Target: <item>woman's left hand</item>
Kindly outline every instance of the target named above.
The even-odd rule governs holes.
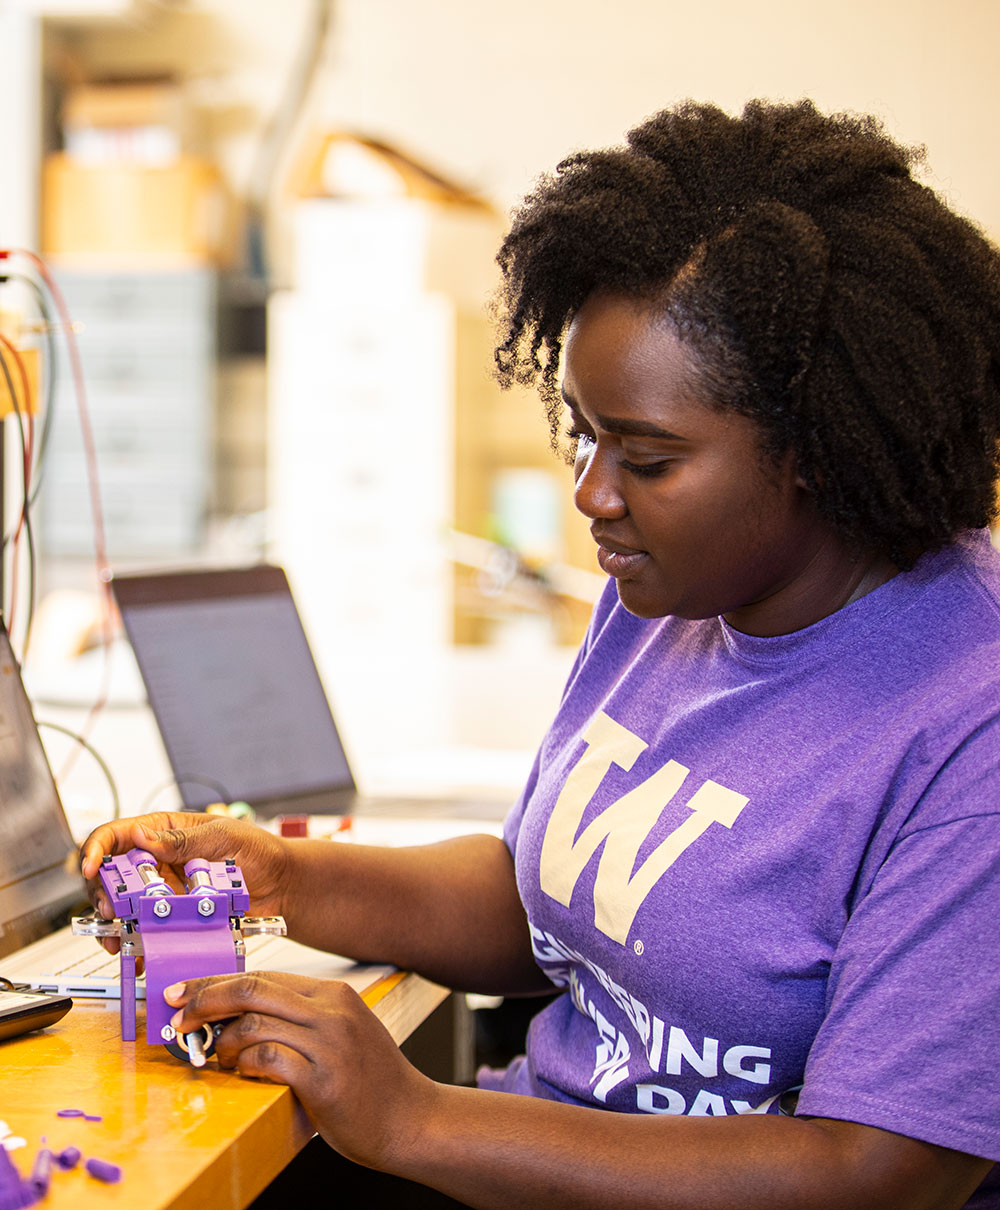
[[[420,1104],[432,1097],[435,1085],[404,1058],[389,1032],[347,983],[281,973],[259,972],[193,979],[170,987],[164,993],[168,1003],[183,1010],[172,1019],[178,1032],[193,1032],[208,1023],[227,1021],[214,1046],[221,1066],[238,1070],[244,1076],[263,1077],[292,1087],[315,1127],[328,1144],[354,1162],[391,1171],[407,1151],[421,1117]]]

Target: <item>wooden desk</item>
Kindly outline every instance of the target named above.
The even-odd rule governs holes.
[[[55,1153],[72,1144],[86,1157],[95,1156],[121,1165],[124,1175],[120,1185],[104,1185],[83,1171],[54,1172],[44,1210],[194,1210],[243,1210],[314,1134],[303,1110],[287,1087],[242,1077],[211,1062],[203,1069],[192,1068],[144,1040],[141,1009],[138,1042],[126,1043],[120,1039],[118,1003],[78,1000],[68,1015],[50,1029],[9,1041],[0,1046],[0,1115],[29,1145],[10,1154],[25,1178],[43,1138]],[[397,1042],[402,1042],[447,996],[446,990],[414,975],[397,973],[381,977],[362,994]],[[57,1117],[57,1110],[72,1106],[102,1117],[100,1122]]]

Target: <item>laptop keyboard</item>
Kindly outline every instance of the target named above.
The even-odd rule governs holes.
[[[109,954],[95,943],[91,951],[81,948],[80,952],[66,953],[60,955],[60,961],[53,964],[52,974],[65,978],[84,978],[97,977],[117,981],[120,973],[119,956]],[[254,935],[245,939],[246,954],[249,959],[268,944],[271,938],[267,935]]]

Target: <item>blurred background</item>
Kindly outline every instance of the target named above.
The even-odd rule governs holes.
[[[1000,6],[993,0],[703,1],[696,5],[657,0],[510,0],[502,5],[456,0],[0,0],[0,247],[38,250],[63,295],[80,354],[75,367],[61,318],[42,314],[37,292],[11,274],[0,286],[0,327],[38,375],[31,543],[12,540],[25,488],[22,450],[5,422],[6,597],[8,625],[25,650],[26,676],[36,702],[76,721],[101,701],[107,742],[128,749],[141,686],[119,640],[110,663],[101,641],[101,576],[110,570],[276,560],[287,568],[328,691],[364,784],[459,782],[513,794],[555,704],[600,583],[586,526],[572,511],[570,470],[549,450],[547,426],[535,397],[500,393],[491,380],[492,338],[486,304],[496,283],[494,255],[514,203],[570,150],[614,143],[648,114],[687,96],[737,111],[749,97],[812,98],[823,108],[876,112],[898,139],[928,147],[928,181],[994,237],[1000,227],[1000,164],[992,146],[1000,103],[992,58],[1000,39]],[[135,770],[125,809],[138,809],[163,770]]]

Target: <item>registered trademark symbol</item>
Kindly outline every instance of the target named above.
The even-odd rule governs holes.
[[[637,956],[641,956],[644,951],[644,944],[642,940],[636,940],[633,944],[634,951]]]

